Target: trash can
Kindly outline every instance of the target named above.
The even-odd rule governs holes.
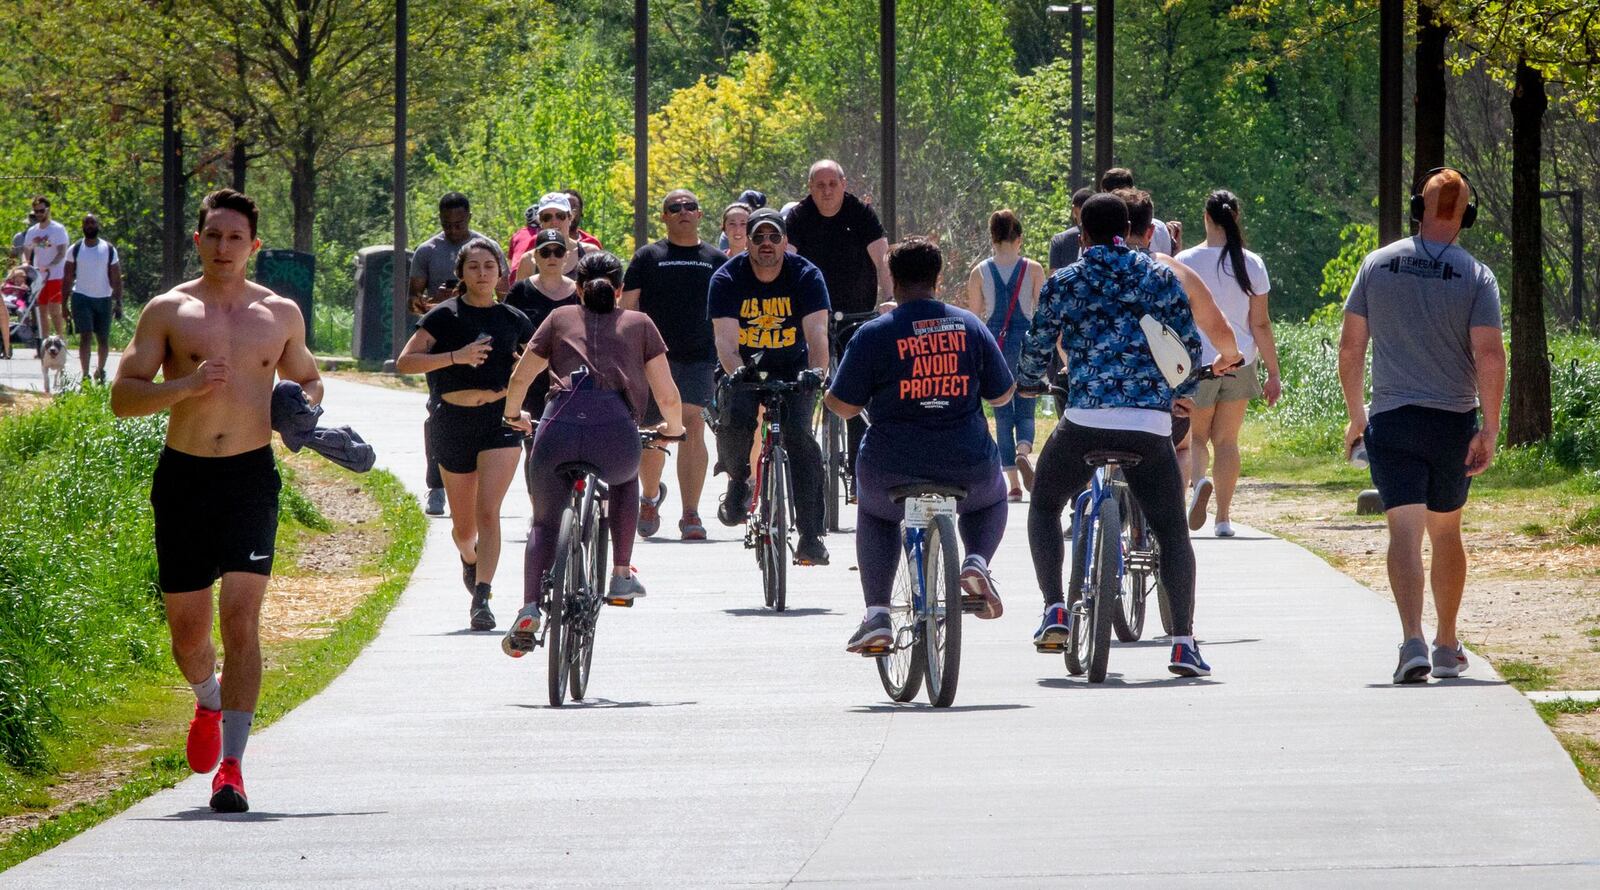
[[[308,348],[314,348],[313,295],[315,272],[315,258],[313,254],[287,249],[260,250],[256,258],[255,281],[280,295],[295,300],[303,315],[306,328],[306,340]]]
[[[376,245],[363,248],[357,252],[355,273],[356,297],[352,353],[357,360],[379,362],[391,359],[394,349],[392,340],[393,248],[389,245]],[[404,256],[409,268],[412,251],[406,250]]]

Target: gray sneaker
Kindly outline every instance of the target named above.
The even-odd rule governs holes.
[[[646,595],[646,589],[634,574],[626,578],[619,578],[613,575],[609,581],[605,598],[631,601]]]
[[[886,654],[888,649],[894,642],[894,635],[889,614],[879,614],[872,617],[865,618],[849,640],[846,648],[847,652],[857,653],[871,657]]]
[[[1436,679],[1455,678],[1460,676],[1462,672],[1466,670],[1468,663],[1463,646],[1458,642],[1457,647],[1448,647],[1436,644],[1432,648],[1432,669],[1431,676]]]
[[[432,516],[443,516],[445,512],[446,500],[446,495],[443,488],[432,488],[428,490],[425,508],[425,514]]]
[[[1431,667],[1428,646],[1422,638],[1407,638],[1399,648],[1399,661],[1393,677],[1393,684],[1402,684],[1425,683]]]

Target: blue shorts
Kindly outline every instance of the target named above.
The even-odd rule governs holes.
[[[1371,415],[1364,433],[1372,478],[1386,510],[1413,504],[1424,504],[1430,512],[1446,513],[1460,509],[1466,503],[1471,480],[1466,473],[1466,460],[1471,441],[1478,429],[1477,411],[1456,412],[1411,405]]]

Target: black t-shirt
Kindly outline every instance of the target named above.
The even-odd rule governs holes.
[[[849,313],[870,312],[878,302],[878,282],[876,268],[867,249],[868,245],[885,237],[885,232],[875,212],[851,193],[846,193],[840,209],[833,217],[823,217],[810,196],[791,210],[787,219],[787,238],[797,252],[819,268],[826,282],[833,309]]]
[[[530,277],[514,284],[505,297],[505,303],[521,311],[535,330],[557,308],[567,305],[574,305],[580,302],[576,290],[563,299],[553,299],[542,292],[535,284],[535,278]]]
[[[770,283],[761,281],[754,275],[748,252],[728,260],[712,277],[708,299],[710,318],[734,318],[740,322],[740,356],[746,363],[789,380],[809,365],[807,345],[802,322],[811,313],[829,310],[829,292],[822,276],[816,267],[802,257],[786,255],[779,277]]]
[[[716,356],[712,326],[707,313],[707,293],[712,276],[728,259],[722,252],[703,242],[691,247],[674,245],[664,239],[638,249],[624,274],[623,290],[640,290],[639,309],[652,319],[667,344],[669,360],[680,362],[700,362],[714,360]]]
[[[1078,226],[1073,226],[1053,236],[1049,243],[1048,257],[1049,269],[1053,271],[1076,262],[1080,254],[1080,231]]]
[[[489,334],[491,351],[483,364],[475,368],[465,364],[457,364],[427,373],[439,394],[472,389],[500,390],[507,386],[519,351],[531,338],[535,329],[523,312],[499,301],[490,307],[473,307],[458,296],[436,305],[418,321],[417,326],[432,335],[435,341],[431,354],[447,353],[469,345],[483,334]]]

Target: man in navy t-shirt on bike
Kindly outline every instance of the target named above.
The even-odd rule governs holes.
[[[964,592],[985,599],[979,618],[998,618],[1003,610],[988,569],[1004,533],[1007,514],[1006,485],[1001,473],[998,450],[982,410],[982,401],[998,407],[1010,401],[1015,387],[1005,359],[984,322],[968,311],[940,302],[935,296],[943,255],[933,242],[913,236],[892,247],[887,258],[897,308],[863,325],[850,341],[824,402],[831,411],[848,420],[866,411],[870,419],[855,468],[859,509],[856,533],[857,557],[866,604],[866,616],[846,647],[857,652],[893,644],[889,601],[901,551],[900,528],[904,507],[892,498],[891,489],[919,481],[964,486],[968,495],[958,504],[959,530],[966,556],[959,579]]]
[[[1081,211],[1081,259],[1053,274],[1044,286],[1019,365],[1019,391],[1039,394],[1048,360],[1059,335],[1066,354],[1067,410],[1040,454],[1028,523],[1030,546],[1046,610],[1033,642],[1047,652],[1066,642],[1070,631],[1062,586],[1063,548],[1061,514],[1094,473],[1086,458],[1093,451],[1115,451],[1139,455],[1138,466],[1123,466],[1129,487],[1160,547],[1160,577],[1168,592],[1172,609],[1173,645],[1169,669],[1180,676],[1207,676],[1210,672],[1191,634],[1196,565],[1189,537],[1182,482],[1170,436],[1174,393],[1150,352],[1139,321],[1146,314],[1177,331],[1189,347],[1191,364],[1199,358],[1196,320],[1179,280],[1162,263],[1126,245],[1130,223],[1127,204],[1114,194],[1090,197]],[[1221,373],[1243,361],[1229,327],[1214,317],[1201,317],[1205,332],[1220,351],[1212,370]]]

